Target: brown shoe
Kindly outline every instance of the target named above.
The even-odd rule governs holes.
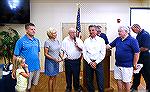
[[[31,92],[31,89],[27,89],[27,91],[25,92]]]

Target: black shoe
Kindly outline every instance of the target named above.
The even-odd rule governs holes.
[[[71,89],[66,89],[65,92],[71,92]]]
[[[76,90],[73,91],[76,92],[83,92],[81,88],[80,88]]]
[[[132,88],[131,87],[130,92],[137,92],[137,89]]]

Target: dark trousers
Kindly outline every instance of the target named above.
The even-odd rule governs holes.
[[[2,79],[0,79],[0,92],[15,92],[16,78],[15,80],[13,79],[12,78],[11,73],[7,75],[3,75]]]
[[[80,59],[72,60],[68,60],[70,59],[66,60],[65,61],[65,69],[66,81],[67,85],[66,89],[70,89],[71,91],[72,87],[72,75],[73,77],[73,85],[75,90],[78,90],[80,86],[79,75],[80,77]]]
[[[136,89],[137,89],[140,84],[140,80],[141,76],[142,75],[144,79],[146,84],[146,88],[148,91],[149,92],[150,92],[150,61],[146,62],[143,63],[143,68],[141,70],[138,74],[134,74],[133,77],[133,86],[132,84],[131,88]]]
[[[98,65],[97,63],[96,69],[93,69],[85,60],[85,64],[86,76],[87,88],[88,92],[95,92],[95,89],[93,85],[94,74],[94,70],[95,71],[97,83],[99,92],[104,92],[104,73],[102,63],[101,61]]]

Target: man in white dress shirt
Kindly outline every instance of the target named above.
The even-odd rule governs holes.
[[[98,28],[94,25],[90,25],[89,28],[90,37],[86,39],[85,38],[83,52],[83,56],[86,62],[85,63],[86,79],[87,84],[87,88],[88,92],[95,92],[95,90],[93,84],[94,70],[96,74],[97,83],[99,92],[104,92],[104,76],[102,62],[100,62],[104,59],[106,52],[106,47],[105,42],[101,37],[97,36],[97,33],[96,28]]]
[[[76,30],[73,28],[69,28],[68,36],[64,38],[63,42],[62,40],[62,45],[61,49],[64,53],[65,59],[65,69],[66,81],[67,85],[66,88],[66,92],[71,92],[72,88],[72,75],[73,77],[73,84],[75,92],[81,92],[79,79],[80,71],[80,67],[81,55],[83,47],[83,43],[82,40],[76,37]]]

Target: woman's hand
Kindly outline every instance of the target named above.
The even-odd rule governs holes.
[[[61,62],[61,59],[56,59],[55,57],[54,61],[57,62]]]

